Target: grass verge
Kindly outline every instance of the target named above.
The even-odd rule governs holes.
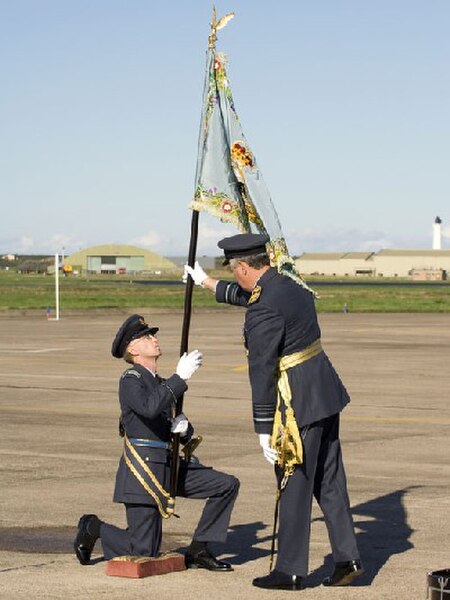
[[[342,312],[345,303],[351,312],[450,312],[450,285],[431,282],[418,285],[404,285],[404,282],[387,282],[383,286],[379,283],[350,286],[336,281],[331,287],[318,279],[310,283],[320,296],[317,302],[317,312]],[[88,278],[76,277],[60,278],[60,309],[97,309],[142,307],[157,308],[182,308],[184,301],[184,286],[178,284],[144,285],[140,279],[121,276],[101,276]],[[11,273],[0,273],[0,310],[44,310],[48,307],[55,309],[55,283],[53,277],[38,275],[19,275]],[[210,308],[218,306],[212,293],[195,287],[193,305],[197,308]]]

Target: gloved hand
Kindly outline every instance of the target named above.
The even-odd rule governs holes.
[[[196,372],[201,365],[203,360],[202,354],[197,350],[193,350],[188,354],[184,353],[180,358],[176,368],[176,374],[180,377],[185,380],[189,380],[192,375]]]
[[[184,265],[184,269],[183,280],[186,283],[188,275],[191,276],[195,284],[203,287],[204,280],[208,278],[208,276],[198,262],[199,261],[195,261],[194,269],[187,264]]]
[[[272,449],[270,445],[270,441],[271,435],[269,434],[259,434],[259,443],[263,451],[264,456],[270,464],[274,465],[277,457],[277,453],[276,450]]]
[[[181,436],[185,435],[188,429],[189,422],[186,416],[182,412],[172,420],[171,431],[173,433],[180,434]]]

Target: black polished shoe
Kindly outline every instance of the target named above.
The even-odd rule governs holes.
[[[204,549],[194,554],[188,552],[185,556],[185,563],[187,568],[190,569],[202,568],[210,570],[210,571],[223,572],[233,571],[232,566],[228,563],[218,560],[210,553],[208,549]]]
[[[276,589],[297,591],[302,589],[302,577],[295,575],[290,575],[274,569],[269,575],[255,578],[252,582],[254,586],[267,589]]]
[[[81,517],[78,524],[78,532],[74,541],[74,550],[79,561],[82,565],[86,565],[90,563],[91,554],[94,547],[95,543],[99,536],[101,522],[96,515],[90,514],[86,514]]]
[[[354,560],[352,561],[336,563],[334,571],[332,575],[323,580],[323,586],[345,586],[349,584],[357,577],[363,574],[364,572],[363,566],[359,560]]]

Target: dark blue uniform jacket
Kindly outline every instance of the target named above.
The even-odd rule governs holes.
[[[277,398],[278,365],[280,357],[304,350],[320,337],[320,332],[313,297],[311,293],[286,276],[279,274],[276,269],[271,268],[262,275],[257,284],[262,289],[259,297],[254,303],[248,304],[250,293],[246,292],[237,284],[219,280],[216,290],[216,301],[247,307],[244,334],[248,354],[249,374],[252,392],[254,426],[257,433],[271,433]],[[347,392],[325,352],[321,352],[318,356],[288,370],[288,375],[293,398],[292,403],[299,427],[310,424],[324,418],[340,412],[350,400]]]
[[[169,442],[171,438],[171,424],[172,410],[176,403],[176,399],[187,390],[186,382],[175,374],[166,380],[154,375],[147,369],[139,365],[134,365],[122,374],[119,386],[119,397],[121,409],[121,421],[128,438],[142,438],[156,441]],[[118,469],[113,501],[123,503],[154,504],[153,500],[130,471],[122,456]],[[163,486],[167,491],[169,484],[169,451],[163,448],[135,447],[138,452]],[[193,430],[190,425],[187,434],[181,441],[185,443],[192,434]]]

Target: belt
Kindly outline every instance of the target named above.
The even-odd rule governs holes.
[[[313,358],[322,352],[320,337],[302,351],[281,357],[279,361],[279,369],[277,402],[271,439],[271,445],[277,452],[277,464],[285,471],[281,485],[282,490],[285,486],[288,479],[294,471],[295,466],[303,463],[303,448],[294,411],[291,404],[292,396],[287,371]]]
[[[154,440],[138,438],[127,438],[133,446],[154,448],[169,449],[171,443]]]
[[[322,352],[321,340],[319,338],[313,342],[310,346],[299,352],[284,356],[280,358],[279,365],[280,372],[283,372],[291,368],[309,360],[317,355]]]
[[[128,468],[133,475],[155,502],[162,518],[169,518],[174,512],[174,500],[164,488],[162,484],[157,477],[136,450],[132,441],[136,441],[141,445],[147,445],[147,442],[154,444],[162,444],[167,447],[167,443],[151,440],[131,438],[131,441],[125,434],[124,439],[124,447],[123,458]]]

